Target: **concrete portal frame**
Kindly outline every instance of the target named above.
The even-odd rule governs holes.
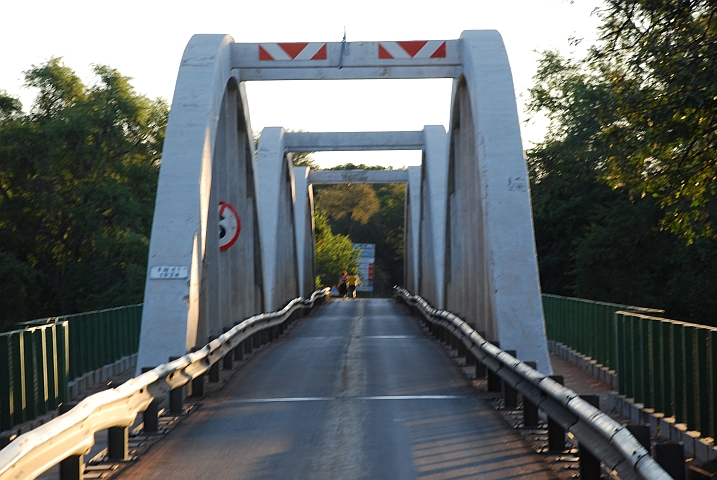
[[[295,189],[297,201],[295,205],[295,220],[297,231],[297,249],[300,281],[302,296],[311,292],[314,267],[312,262],[315,249],[313,230],[308,231],[309,220],[304,218],[309,210],[313,221],[313,197],[312,184],[352,184],[406,183],[406,249],[404,274],[409,288],[416,293],[420,287],[417,272],[425,271],[433,287],[443,284],[445,241],[445,222],[446,188],[433,188],[434,194],[426,199],[427,212],[434,211],[439,218],[428,222],[439,233],[421,239],[421,216],[422,202],[421,167],[411,167],[407,170],[346,170],[312,171],[302,167],[295,169]],[[272,151],[299,152],[336,151],[409,150],[422,150],[422,165],[432,165],[432,170],[439,172],[447,167],[447,136],[443,126],[425,126],[423,131],[373,132],[284,132],[279,141],[267,140],[274,143]],[[279,138],[262,133],[259,145],[259,158],[263,155],[265,138]],[[308,199],[300,199],[307,191]],[[274,128],[263,131],[271,134]],[[272,258],[274,254],[270,253],[264,257]],[[442,296],[436,305],[441,306]],[[438,253],[429,257],[433,251]]]
[[[267,80],[376,79],[453,78],[451,125],[443,149],[438,141],[424,150],[423,166],[408,171],[406,285],[438,306],[456,313],[505,349],[516,350],[519,359],[537,361],[540,372],[551,373],[542,313],[526,164],[523,154],[511,73],[502,39],[497,31],[466,31],[456,40],[415,42],[237,43],[228,35],[195,35],[189,42],[181,62],[166,135],[150,248],[138,367],[154,366],[205,342],[206,338],[252,314],[272,310],[311,288],[313,258],[307,240],[313,237],[311,179],[313,172],[291,168],[286,148],[310,148],[311,138],[286,132],[281,128],[265,131],[255,157],[243,82]],[[230,196],[242,220],[241,247],[217,252],[217,203]],[[175,267],[181,276],[167,280],[151,276],[161,266]],[[365,134],[344,134],[342,141],[361,147]],[[388,135],[378,150],[396,141]],[[431,155],[445,160],[425,161]]]

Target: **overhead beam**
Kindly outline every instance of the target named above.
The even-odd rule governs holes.
[[[309,171],[308,180],[310,184],[356,184],[403,183],[408,183],[408,174],[407,170],[329,170],[325,171]]]
[[[239,69],[241,81],[278,80],[366,79],[411,79],[434,78],[456,78],[462,73],[461,40],[440,40],[425,42],[330,42],[306,43],[238,43],[233,45],[233,67]]]
[[[399,150],[423,150],[424,136],[423,131],[396,131],[393,132],[288,132],[284,135],[286,151],[293,152],[340,151],[360,151]]]

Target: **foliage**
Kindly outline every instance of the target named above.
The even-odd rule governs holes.
[[[529,113],[545,112],[551,123],[545,140],[527,153],[531,178],[531,190],[542,290],[549,293],[666,309],[668,317],[717,325],[715,290],[717,286],[717,241],[710,226],[716,210],[712,202],[714,184],[703,180],[714,174],[713,135],[694,124],[703,124],[682,110],[669,79],[685,67],[676,55],[662,55],[660,61],[642,56],[642,62],[652,66],[640,72],[638,59],[631,57],[650,45],[634,45],[635,51],[622,51],[628,61],[621,63],[616,53],[620,44],[607,41],[584,60],[567,60],[555,52],[544,52],[530,92]],[[632,19],[644,2],[612,1],[609,8],[631,4]],[[708,118],[706,98],[695,112],[701,118]],[[701,139],[684,150],[694,133]],[[686,83],[685,102],[694,93]],[[622,25],[629,32],[635,25]],[[646,29],[645,37],[657,31]],[[618,24],[613,24],[608,31],[614,32]]]
[[[37,88],[39,93],[29,114],[22,114],[19,102],[0,95],[0,269],[4,274],[0,280],[0,308],[5,322],[49,315],[64,314],[141,302],[144,286],[148,243],[161,150],[168,112],[165,101],[152,101],[135,93],[127,78],[107,66],[93,67],[98,80],[94,86],[84,86],[76,74],[56,57],[25,72],[26,85]]]
[[[379,202],[375,192],[371,185],[365,184],[338,184],[318,191],[316,202],[317,207],[326,213],[328,217],[334,220],[340,220],[346,217],[348,224],[348,231],[347,233],[350,237],[355,223],[365,225],[379,209]]]
[[[352,201],[357,197],[371,198],[372,212],[369,216],[358,205],[356,209],[361,217],[367,220],[363,223],[354,221],[354,217],[347,214],[351,202],[347,202],[347,206],[341,206],[340,201],[325,210],[326,192],[337,192],[336,187],[322,186],[315,187],[317,194],[316,208],[325,212],[333,231],[348,235],[354,243],[376,243],[376,261],[374,267],[374,296],[390,296],[394,285],[403,284],[405,184],[376,184],[374,185],[339,185],[346,188],[343,196]],[[381,171],[385,167],[347,164],[334,167],[332,170],[372,169]]]
[[[586,60],[590,65],[602,67],[615,100],[613,111],[598,115],[603,128],[601,138],[610,148],[606,178],[614,187],[625,186],[635,195],[654,195],[664,210],[662,225],[692,241],[701,236],[716,236],[714,203],[717,184],[717,81],[717,3],[710,0],[657,1],[653,0],[609,0],[600,12],[602,23],[600,30],[603,41]]]
[[[351,271],[355,270],[358,262],[360,251],[354,250],[353,243],[347,235],[333,234],[325,214],[317,208],[315,215],[316,257],[316,288],[330,286],[337,282],[340,272],[345,269]]]

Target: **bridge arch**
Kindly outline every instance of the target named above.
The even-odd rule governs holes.
[[[169,356],[180,355],[249,315],[278,308],[313,287],[313,203],[310,171],[292,168],[288,152],[308,137],[275,127],[265,129],[255,155],[243,81],[306,79],[454,78],[449,134],[441,127],[427,127],[422,134],[423,165],[408,171],[406,285],[438,307],[456,312],[505,349],[516,350],[520,359],[536,361],[541,372],[551,373],[541,305],[527,175],[509,63],[500,34],[494,31],[464,32],[458,40],[425,43],[431,54],[411,48],[412,54],[400,56],[401,42],[358,42],[348,47],[340,43],[306,44],[317,51],[310,57],[304,56],[297,44],[274,58],[266,52],[281,53],[282,44],[237,44],[226,35],[196,35],[190,40],[181,63],[167,131],[152,234],[138,368],[160,364]],[[219,250],[216,237],[218,226],[217,204],[225,197],[237,208],[242,228],[238,243],[225,251]],[[152,269],[161,266],[185,268],[187,277],[167,280],[152,277]],[[337,134],[353,148],[367,142],[364,133]],[[384,135],[382,144],[368,149],[390,149],[393,139]],[[416,143],[410,133],[401,140]],[[389,43],[390,57],[381,53]]]
[[[189,41],[182,58],[167,126],[152,229],[137,369],[166,363],[169,356],[183,355],[196,345],[204,345],[208,335],[220,333],[236,319],[250,316],[265,308],[264,302],[256,200],[255,163],[252,135],[244,87],[234,75],[231,57],[233,39],[227,35],[196,35]],[[218,204],[221,200],[232,204],[241,219],[241,231],[237,243],[226,251],[219,251],[217,235],[207,233],[219,231]],[[179,272],[173,277],[157,276],[158,268]]]

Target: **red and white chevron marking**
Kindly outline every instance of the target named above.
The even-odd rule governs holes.
[[[386,42],[380,42],[378,46],[378,59],[402,59],[425,58],[446,58],[446,41],[437,40],[439,41],[408,41]]]
[[[310,42],[308,43],[263,43],[258,45],[258,54],[259,60],[266,61],[317,60],[327,60],[327,43]]]

